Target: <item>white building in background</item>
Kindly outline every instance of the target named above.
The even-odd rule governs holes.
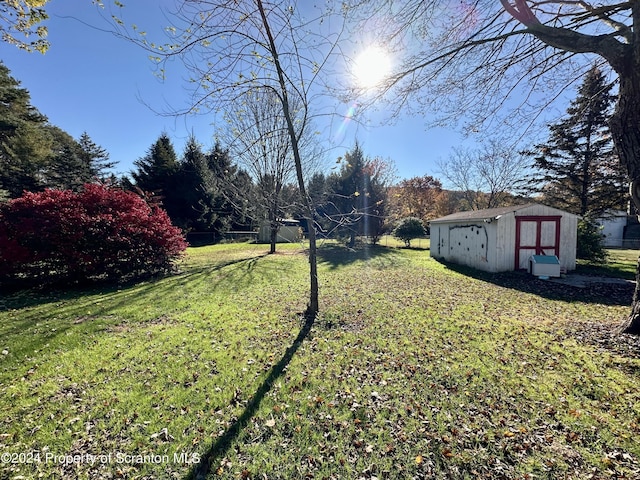
[[[628,216],[627,211],[617,210],[606,213],[607,215],[597,220],[598,225],[602,228],[601,232],[604,238],[603,243],[605,247],[622,247],[623,245],[624,235],[628,220]]]

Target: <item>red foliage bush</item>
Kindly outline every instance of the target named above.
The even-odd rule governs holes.
[[[40,193],[29,193],[0,206],[0,283],[25,282],[54,283],[76,283],[85,281],[126,280],[168,272],[187,246],[181,231],[173,225],[165,211],[156,206],[150,206],[137,194],[97,184],[86,184],[80,193],[67,190],[46,190]]]

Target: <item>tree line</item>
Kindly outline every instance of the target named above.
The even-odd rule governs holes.
[[[369,237],[375,242],[403,218],[416,217],[426,225],[429,220],[457,211],[502,206],[534,200],[590,218],[606,215],[607,211],[626,208],[627,177],[615,154],[607,123],[614,101],[613,86],[595,65],[585,77],[564,117],[550,126],[548,141],[521,152],[510,151],[496,139],[492,139],[474,151],[457,150],[440,166],[443,177],[455,188],[444,190],[442,181],[429,175],[395,181],[393,161],[367,157],[359,143],[337,161],[334,170],[327,175],[314,164],[315,173],[308,172],[307,191],[314,208],[316,228],[321,236],[344,238],[351,247],[359,236]],[[266,220],[272,230],[272,248],[275,252],[275,235],[283,218],[304,218],[299,189],[292,177],[292,162],[287,146],[287,139],[273,120],[279,116],[264,105],[273,105],[273,98],[255,99],[248,112],[264,129],[258,132],[238,113],[232,135],[244,148],[235,150],[239,161],[234,162],[231,152],[218,142],[208,152],[192,135],[179,156],[167,133],[162,133],[143,156],[134,162],[135,168],[128,176],[116,178],[108,153],[84,132],[77,140],[49,122],[30,102],[29,92],[12,77],[7,67],[0,63],[0,195],[6,198],[17,198],[24,191],[40,191],[46,188],[78,190],[85,183],[99,181],[112,183],[146,196],[147,200],[163,206],[174,224],[186,232],[208,232],[218,240],[231,230],[253,230]],[[268,119],[275,123],[267,131],[264,127]]]

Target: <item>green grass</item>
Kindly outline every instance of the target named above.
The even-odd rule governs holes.
[[[632,249],[608,249],[608,258],[603,264],[594,264],[582,260],[578,260],[577,272],[583,274],[603,276],[611,276],[635,281],[636,267],[640,251]]]
[[[308,262],[299,245],[280,246],[278,255],[266,255],[267,245],[231,244],[190,249],[179,275],[128,287],[56,294],[22,293],[0,299],[0,397],[0,454],[40,453],[40,462],[0,463],[0,478],[185,478],[194,471],[185,458],[210,458],[210,478],[575,478],[637,478],[640,467],[640,384],[638,359],[622,358],[577,341],[566,334],[565,326],[579,322],[610,325],[620,322],[629,306],[597,303],[592,299],[550,299],[461,274],[429,258],[428,251],[375,247],[348,250],[327,242],[320,250],[321,314],[311,326],[300,317],[307,299]],[[62,455],[98,454],[93,465],[84,460],[64,466]]]
[[[392,247],[399,247],[404,248],[405,246],[404,242],[398,239],[391,235],[385,235],[380,238],[379,245],[383,246]],[[417,238],[412,240],[411,241],[411,248],[416,249],[430,249],[430,238]]]

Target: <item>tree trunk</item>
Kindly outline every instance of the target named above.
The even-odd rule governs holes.
[[[276,228],[271,227],[270,234],[270,249],[269,253],[271,254],[275,254],[276,253],[276,249],[277,237],[278,229]]]
[[[621,327],[621,333],[625,333],[637,335],[640,335],[640,299],[639,297],[640,293],[638,287],[638,279],[640,272],[640,257],[638,260],[636,271],[636,287],[634,293],[632,304],[632,309],[629,315]]]
[[[287,84],[284,71],[280,62],[278,49],[272,34],[270,25],[267,19],[262,0],[256,0],[256,4],[260,13],[263,25],[269,41],[269,49],[273,56],[273,60],[279,80],[281,101],[291,143],[299,189],[302,200],[304,204],[306,221],[308,225],[309,240],[310,286],[309,301],[305,315],[308,320],[315,318],[319,311],[319,289],[317,267],[317,257],[314,216],[312,203],[310,198],[307,194],[305,185],[298,139],[289,102]],[[305,100],[305,109],[309,106]]]
[[[356,243],[356,232],[352,229],[350,233],[349,242],[348,240],[347,246],[350,248],[354,248]]]
[[[307,208],[311,213],[311,218],[307,218],[308,227],[309,247],[310,280],[310,298],[306,314],[311,317],[315,317],[319,311],[319,289],[317,267],[317,253],[316,238],[315,225],[311,208]]]
[[[610,120],[610,129],[615,147],[621,162],[626,167],[629,177],[631,198],[635,205],[636,209],[640,210],[640,72],[631,61],[628,70],[620,74],[620,80],[619,95],[615,111]],[[622,333],[640,334],[640,257],[636,273],[636,284],[631,311],[622,328]]]
[[[279,226],[275,217],[275,216],[270,213],[269,217],[270,217],[269,221],[270,229],[270,254],[276,254],[277,233],[278,235]]]

